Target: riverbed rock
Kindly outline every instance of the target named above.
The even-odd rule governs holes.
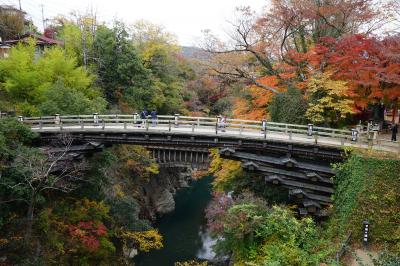
[[[189,187],[193,179],[192,174],[194,169],[188,167],[183,168],[160,168],[160,173],[152,177],[140,186],[138,200],[140,201],[141,209],[141,215],[154,222],[156,218],[172,211],[175,209],[175,205],[174,196],[179,189]]]
[[[154,195],[153,200],[156,210],[156,212],[162,215],[170,212],[174,210],[175,208],[175,202],[173,196],[173,194],[167,189],[169,188],[166,188],[160,192],[158,195]]]

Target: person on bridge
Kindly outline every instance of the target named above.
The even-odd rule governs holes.
[[[226,116],[222,115],[220,119],[220,123],[221,131],[224,132],[225,132],[226,122]]]
[[[144,110],[141,112],[140,117],[142,121],[142,126],[144,129],[146,125],[146,121],[148,114],[148,113],[145,107]]]
[[[151,113],[150,113],[152,120],[152,126],[155,127],[156,127],[157,123],[157,114],[156,109],[153,109]]]
[[[398,126],[396,122],[392,127],[391,132],[392,130],[392,135],[391,140],[393,141],[397,141]]]

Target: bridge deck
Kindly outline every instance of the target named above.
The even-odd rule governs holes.
[[[60,125],[55,124],[51,125],[32,125],[32,130],[39,133],[58,133],[62,132],[81,133],[96,133],[100,134],[108,132],[120,134],[134,132],[146,134],[151,133],[163,133],[171,135],[177,134],[186,134],[192,136],[218,136],[222,137],[224,136],[233,137],[237,139],[266,140],[273,140],[282,141],[286,143],[315,144],[319,146],[338,148],[348,147],[371,148],[378,150],[394,152],[400,152],[400,148],[397,144],[389,145],[370,145],[361,141],[349,141],[348,139],[322,136],[317,135],[309,136],[297,133],[274,131],[268,131],[264,133],[263,131],[251,129],[242,130],[226,128],[225,130],[209,126],[193,127],[184,126],[174,127],[170,127],[163,125],[151,126],[142,128],[132,124],[127,124],[112,123],[108,124],[98,125],[93,124],[77,125],[64,124]]]

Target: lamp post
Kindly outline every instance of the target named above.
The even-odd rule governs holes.
[[[364,220],[363,223],[363,242],[364,246],[367,246],[368,242],[369,235],[369,231],[370,225],[368,220]]]

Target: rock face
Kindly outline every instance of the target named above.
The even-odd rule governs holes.
[[[174,196],[178,189],[189,186],[192,180],[192,174],[194,170],[190,168],[161,168],[159,174],[153,177],[146,183],[142,184],[140,199],[140,202],[143,209],[142,211],[142,215],[153,221],[159,216],[161,216],[174,210],[175,206]]]
[[[153,200],[155,209],[158,214],[165,214],[170,212],[174,210],[175,206],[175,202],[173,196],[173,194],[166,188],[159,193],[151,196],[152,200]]]

